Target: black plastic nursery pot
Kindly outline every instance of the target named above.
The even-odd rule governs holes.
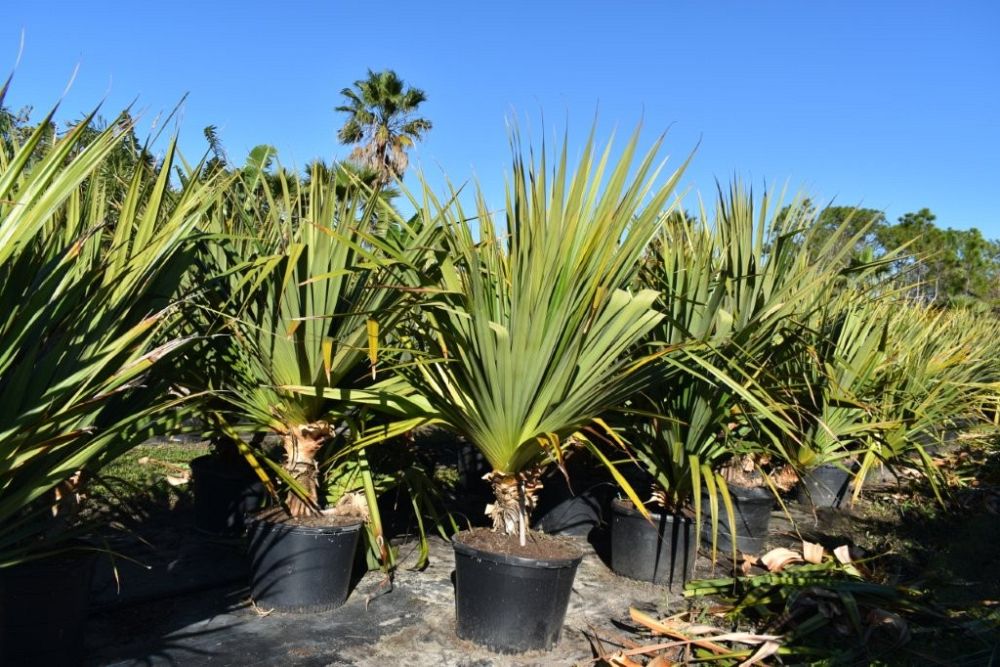
[[[559,641],[577,568],[582,559],[582,554],[573,558],[550,559],[535,559],[490,552],[462,543],[463,532],[452,538],[456,556],[455,583],[457,632],[459,637],[477,643],[499,653],[519,653],[531,650],[549,650]]]
[[[802,504],[811,504],[817,507],[833,508],[839,507],[848,493],[850,474],[847,469],[833,465],[821,465],[803,474],[798,488],[797,499]]]
[[[879,462],[871,466],[865,476],[864,481],[867,484],[873,484],[880,485],[889,484],[894,485],[899,483],[899,471],[886,463]]]
[[[615,499],[612,504],[611,551],[611,568],[615,573],[629,578],[666,585],[672,588],[675,583],[683,585],[693,574],[696,557],[696,541],[691,519],[674,514],[650,512],[651,521],[638,512],[631,502]]]
[[[739,553],[758,554],[763,551],[769,528],[771,511],[774,504],[774,496],[768,488],[760,487],[743,487],[729,484],[728,489],[733,505],[733,510],[736,523],[735,530],[731,527],[721,493],[717,489],[718,499],[718,533],[717,550],[722,553],[731,552],[734,540]],[[701,538],[703,546],[710,549],[712,537],[712,513],[710,505],[709,494],[706,489],[702,496]]]
[[[255,604],[261,608],[300,613],[329,610],[342,606],[349,595],[353,569],[362,526],[361,522],[339,526],[302,526],[258,517],[252,521],[249,551],[251,571],[251,594]]]
[[[69,552],[62,555],[42,559],[7,568],[0,569],[0,664],[22,667],[57,665],[61,667],[81,664],[84,654],[84,628],[88,609],[92,576],[97,554],[93,552]]]
[[[246,516],[260,509],[266,498],[265,488],[248,465],[230,463],[210,454],[191,460],[195,526],[200,530],[215,534],[239,534],[244,530]]]
[[[532,513],[535,518],[535,528],[549,534],[588,537],[593,529],[607,524],[610,517],[611,502],[617,492],[617,486],[605,469],[597,467],[581,457],[571,457],[566,463],[566,475],[561,471],[552,471],[542,479],[543,485],[538,498],[538,503]],[[572,487],[566,478],[573,479]]]
[[[585,490],[574,496],[568,496],[551,505],[538,511],[539,517],[535,527],[549,534],[587,537],[593,529],[602,523],[602,517],[607,503],[605,497],[614,493],[612,489],[597,488]]]

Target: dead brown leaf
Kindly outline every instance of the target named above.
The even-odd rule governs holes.
[[[674,663],[669,661],[665,656],[661,655],[656,657],[648,663],[646,667],[673,667]]]
[[[739,667],[750,667],[777,653],[781,646],[777,641],[769,640],[763,643],[746,661],[740,663]]]
[[[761,556],[760,560],[770,572],[779,572],[789,564],[803,561],[803,555],[783,547],[772,549],[772,550]]]
[[[852,563],[849,546],[845,544],[834,549],[834,555],[841,564],[848,565]]]
[[[181,486],[186,484],[190,481],[190,477],[189,473],[184,475],[177,476],[167,475],[165,478],[169,485],[174,487]]]
[[[823,557],[825,553],[825,549],[820,545],[803,540],[802,545],[803,553],[803,557],[806,562],[814,564],[818,564],[822,562]]]

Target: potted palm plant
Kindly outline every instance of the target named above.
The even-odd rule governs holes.
[[[720,191],[712,224],[704,209],[697,218],[678,212],[668,215],[662,233],[643,263],[640,284],[659,291],[658,307],[666,316],[649,336],[669,350],[656,364],[657,380],[625,411],[626,430],[635,458],[652,482],[647,510],[653,513],[655,522],[642,521],[634,506],[622,500],[615,504],[612,528],[612,568],[625,576],[663,583],[682,581],[691,574],[698,541],[705,537],[715,549],[758,552],[763,545],[774,497],[783,475],[761,475],[759,461],[788,462],[787,441],[798,441],[791,412],[774,385],[783,386],[777,370],[792,351],[795,332],[806,315],[819,307],[837,284],[847,226],[835,230],[821,243],[817,242],[813,213],[803,199],[781,208],[767,194],[759,201],[736,183],[727,195]],[[810,260],[810,249],[818,245],[831,257],[826,263]],[[703,528],[692,532],[692,519]]]
[[[992,323],[971,324],[964,315],[945,312],[919,303],[893,303],[889,317],[884,366],[880,373],[878,394],[872,400],[882,423],[877,436],[871,439],[862,456],[853,487],[853,499],[858,497],[871,470],[877,465],[916,465],[928,480],[935,492],[939,493],[940,471],[931,457],[932,448],[944,445],[949,435],[982,418],[980,407],[984,396],[995,395],[996,383],[989,380],[995,359],[992,349]]]
[[[821,507],[838,507],[846,497],[853,465],[886,424],[881,422],[874,399],[880,391],[880,376],[884,366],[889,312],[885,304],[848,291],[815,317],[815,326],[803,328],[801,353],[788,370],[790,375],[799,379],[794,400],[799,409],[796,418],[800,440],[788,443],[790,462],[802,479],[797,492],[799,501]]]
[[[179,331],[178,293],[190,264],[189,246],[215,186],[196,182],[178,191],[169,185],[175,151],[172,142],[158,166],[139,160],[125,172],[108,175],[109,158],[131,133],[132,123],[125,120],[101,132],[92,132],[92,115],[43,147],[52,121],[52,112],[21,141],[8,133],[0,143],[0,392],[4,407],[0,420],[0,588],[0,661],[4,664],[76,664],[82,656],[82,624],[86,611],[95,546],[79,540],[91,529],[75,511],[85,479],[101,465],[184,414],[175,408],[186,400],[171,394],[167,368],[189,339]],[[127,182],[112,206],[109,191]]]
[[[371,389],[382,344],[407,314],[408,294],[433,249],[434,228],[409,225],[399,219],[384,235],[373,233],[371,222],[375,210],[384,218],[388,214],[381,200],[359,185],[345,193],[336,181],[314,176],[307,184],[286,184],[287,173],[278,171],[278,198],[268,195],[246,205],[257,209],[252,246],[241,269],[221,273],[230,283],[227,300],[216,311],[226,313],[230,334],[224,354],[229,368],[220,396],[229,404],[224,414],[217,413],[231,437],[272,490],[272,475],[285,487],[279,505],[254,518],[250,546],[252,595],[258,606],[296,611],[327,609],[341,605],[347,598],[358,538],[366,526],[383,562],[390,558],[378,511],[375,482],[364,446],[400,433],[422,422],[410,420],[377,429],[377,435],[361,436],[366,400],[379,394]],[[252,450],[245,434],[267,430],[279,437],[285,457],[280,465]],[[234,228],[228,221],[214,221],[221,233]],[[246,239],[238,233],[234,243]]]
[[[477,197],[478,236],[457,198],[449,205],[424,214],[443,220],[450,255],[442,266],[442,291],[429,302],[421,342],[431,354],[400,370],[441,420],[481,451],[492,470],[486,475],[495,499],[485,508],[493,527],[462,531],[455,538],[457,635],[503,653],[552,648],[559,636],[581,551],[567,542],[529,530],[543,468],[562,465],[565,447],[573,441],[602,455],[593,442],[618,437],[599,417],[645,385],[646,364],[625,354],[662,318],[652,307],[657,294],[651,290],[627,291],[643,251],[659,225],[659,214],[679,175],[678,170],[663,187],[653,183],[655,148],[643,157],[630,177],[637,139],[634,135],[616,165],[606,168],[610,146],[598,160],[591,138],[574,173],[569,172],[565,146],[550,173],[545,150],[538,164],[526,163],[515,138],[513,176],[508,186],[503,234],[483,196]]]
[[[220,190],[212,208],[210,229],[219,242],[204,245],[200,250],[201,278],[214,276],[197,295],[200,306],[189,322],[192,330],[204,334],[185,369],[188,385],[216,389],[228,387],[233,368],[230,362],[232,340],[227,334],[230,319],[227,304],[235,293],[247,292],[247,286],[238,284],[243,275],[261,268],[247,262],[248,258],[273,257],[288,240],[274,230],[273,206],[300,208],[310,195],[309,187],[314,182],[325,190],[325,196],[341,200],[356,196],[361,189],[371,188],[379,178],[376,172],[346,162],[330,166],[318,160],[310,164],[303,179],[275,167],[276,149],[264,143],[253,148],[240,168],[230,167],[212,127],[205,132],[216,158],[202,169],[201,175],[225,170],[229,177],[229,187]],[[191,461],[196,528],[209,532],[242,534],[246,516],[262,507],[266,497],[265,487],[226,428],[228,421],[242,421],[242,413],[231,413],[224,398],[210,392],[202,402],[202,420],[213,445],[210,453]],[[387,186],[369,192],[378,200],[366,213],[372,227],[381,226],[396,191]],[[250,449],[261,452],[278,437],[274,432],[261,431],[251,435]]]
[[[197,259],[199,270],[194,274],[201,288],[193,294],[196,305],[187,321],[190,332],[201,334],[189,353],[189,363],[183,364],[181,381],[188,386],[207,390],[199,402],[200,412],[198,421],[211,445],[209,452],[190,461],[195,528],[213,534],[243,535],[247,515],[262,509],[267,497],[264,485],[226,428],[229,421],[239,420],[239,415],[227,413],[228,403],[218,392],[229,385],[233,370],[229,362],[232,339],[228,336],[226,304],[234,290],[234,280],[246,272],[248,258],[267,257],[277,252],[280,238],[272,233],[261,233],[268,228],[260,224],[260,199],[267,199],[264,191],[270,184],[268,171],[276,157],[275,148],[260,144],[252,149],[241,167],[231,166],[214,126],[205,131],[213,156],[196,175],[199,179],[214,175],[226,178],[227,187],[219,189],[208,214],[209,223],[203,226],[213,242],[200,245]],[[265,432],[251,435],[251,447],[256,451],[263,451]]]
[[[798,384],[798,375],[789,372],[789,360],[798,358],[802,333],[815,314],[841,294],[870,288],[875,274],[892,256],[875,259],[857,251],[874,223],[874,219],[857,219],[858,213],[846,217],[833,226],[826,225],[806,200],[797,200],[787,207],[775,207],[768,222],[769,198],[765,195],[759,208],[759,216],[752,237],[746,221],[727,246],[731,276],[743,276],[735,281],[725,310],[734,313],[732,330],[746,335],[735,335],[741,350],[750,351],[759,384],[771,398],[770,406],[781,409],[745,411],[745,422],[753,422],[755,433],[768,433],[774,450],[762,452],[737,451],[720,471],[731,490],[751,489],[763,506],[768,489],[774,499],[796,483],[793,451],[802,451],[801,444],[808,435],[799,428],[799,406],[787,399],[789,383]],[[727,525],[718,527],[720,536],[735,535],[736,548],[753,553],[763,547],[768,515],[762,508],[757,513],[761,520],[756,529],[746,517],[736,516],[735,529],[730,529],[732,517],[726,517]],[[732,196],[730,206],[720,206],[723,217],[753,219],[753,198]],[[764,327],[745,326],[755,322],[764,322]],[[722,225],[723,230],[740,228]]]

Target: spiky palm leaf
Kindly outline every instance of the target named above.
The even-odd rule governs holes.
[[[456,197],[449,206],[437,206],[435,215],[444,219],[452,255],[442,267],[444,292],[427,306],[429,324],[421,338],[438,359],[419,358],[402,372],[448,424],[477,446],[494,470],[494,488],[498,496],[494,523],[508,532],[524,530],[533,479],[532,468],[545,461],[561,459],[564,442],[570,435],[580,440],[618,437],[603,427],[600,415],[623,404],[643,384],[645,359],[634,360],[625,353],[662,318],[652,307],[657,295],[652,290],[627,291],[644,249],[657,230],[659,214],[681,173],[677,171],[663,186],[654,183],[659,170],[654,161],[659,142],[633,166],[638,137],[634,134],[616,163],[611,162],[611,145],[598,155],[591,136],[574,172],[570,172],[565,144],[550,173],[544,147],[538,164],[527,163],[515,136],[513,175],[506,192],[506,234],[502,235],[491,209],[481,195],[477,199],[478,238]]]
[[[172,191],[169,182],[176,147],[171,143],[162,162],[155,170],[139,165],[118,209],[110,210],[101,167],[131,128],[112,126],[83,143],[89,117],[44,150],[38,146],[54,110],[24,143],[0,154],[0,396],[3,400],[0,423],[0,565],[8,565],[33,552],[58,548],[45,516],[50,514],[46,497],[75,473],[105,460],[149,436],[156,423],[178,399],[167,394],[167,381],[154,371],[189,339],[175,328],[180,315],[174,301],[191,257],[183,251],[211,200],[213,186],[193,182],[179,192]]]
[[[303,184],[286,172],[277,172],[278,197],[268,195],[250,204],[253,234],[239,232],[248,228],[237,218],[227,219],[223,208],[213,225],[219,231],[235,230],[224,237],[230,250],[217,258],[225,302],[209,309],[209,314],[222,313],[229,335],[219,355],[225,366],[222,397],[228,404],[227,412],[244,421],[243,429],[272,431],[282,437],[286,453],[285,467],[273,470],[289,484],[288,509],[297,515],[315,512],[326,493],[319,493],[320,471],[343,491],[347,477],[353,480],[352,492],[366,492],[373,523],[378,521],[373,482],[365,460],[364,445],[396,434],[428,419],[424,416],[387,426],[376,436],[355,434],[364,424],[362,410],[371,403],[378,404],[386,394],[370,389],[386,344],[394,345],[394,328],[406,316],[410,299],[418,292],[424,269],[433,259],[435,229],[401,220],[379,195],[357,182],[346,190],[342,180],[315,177]],[[370,231],[373,216],[392,219],[394,235],[382,236]],[[350,477],[345,471],[364,472]]]

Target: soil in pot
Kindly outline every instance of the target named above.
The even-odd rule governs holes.
[[[671,589],[675,583],[682,586],[693,574],[696,557],[695,535],[690,518],[665,512],[650,512],[651,520],[643,516],[631,502],[617,499],[612,502],[611,552],[611,568],[617,574],[634,579],[667,585]]]
[[[811,504],[817,507],[833,508],[839,507],[848,493],[850,474],[847,469],[833,465],[823,465],[810,470],[802,475],[801,482],[798,487],[797,500],[803,504]]]
[[[80,664],[84,656],[83,633],[90,597],[91,580],[97,556],[95,552],[79,551],[29,562],[0,570],[0,665],[51,665],[70,666]]]
[[[455,575],[457,635],[500,653],[517,653],[533,650],[550,650],[559,640],[577,567],[583,558],[578,546],[563,538],[531,532],[525,547],[521,547],[516,537],[501,535],[484,527],[459,533],[452,539],[456,557]]]
[[[768,488],[760,487],[746,487],[730,484],[728,488],[733,505],[733,510],[736,523],[735,531],[729,524],[729,520],[721,493],[717,491],[718,497],[718,535],[717,548],[720,553],[731,552],[734,539],[738,551],[749,554],[758,554],[763,552],[769,528],[771,510],[774,504],[774,496]],[[702,496],[701,536],[702,546],[711,550],[712,530],[712,514],[707,489]]]
[[[249,551],[251,571],[251,594],[255,604],[261,608],[300,613],[329,610],[343,605],[349,594],[362,525],[357,519],[346,519],[328,515],[293,520],[278,509],[257,515],[252,521]]]
[[[266,498],[264,487],[251,468],[243,461],[229,462],[212,455],[205,455],[190,461],[194,497],[195,524],[198,529],[215,534],[239,534],[245,529],[245,517],[261,508]]]

